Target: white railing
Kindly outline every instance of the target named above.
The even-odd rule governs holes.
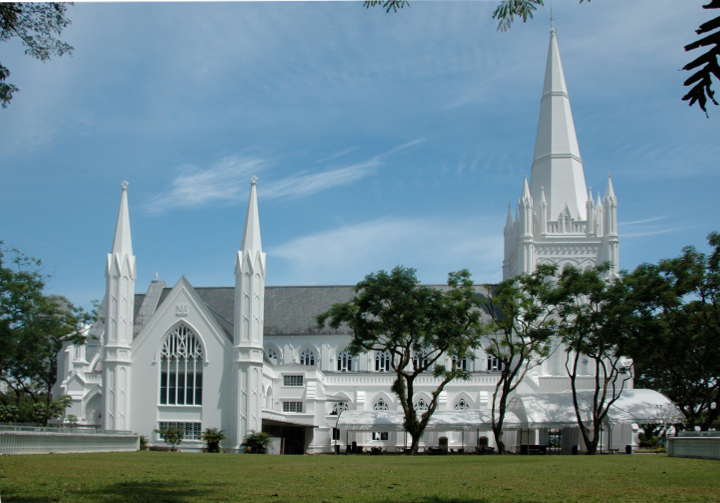
[[[3,425],[0,429],[0,455],[95,452],[130,452],[139,450],[139,435],[125,431],[111,431],[77,428],[64,428],[38,427]]]
[[[343,374],[326,374],[323,380],[323,384],[327,386],[344,385],[372,385],[391,386],[396,377],[394,373],[356,374],[345,373]],[[468,380],[458,379],[453,381],[447,386],[458,385],[495,385],[499,377],[499,374],[483,373],[473,373]],[[441,380],[437,378],[430,375],[420,375],[415,379],[415,384],[420,386],[425,385],[437,385]]]

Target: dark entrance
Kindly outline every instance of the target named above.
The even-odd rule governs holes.
[[[273,437],[278,437],[282,439],[281,454],[304,454],[306,449],[306,427],[291,425],[277,421],[263,420],[263,426],[262,430]]]

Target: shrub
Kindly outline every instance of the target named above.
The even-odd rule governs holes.
[[[179,428],[173,426],[159,430],[155,430],[163,439],[166,443],[170,445],[170,451],[177,451],[177,446],[182,442],[184,435],[183,431]]]
[[[245,449],[245,453],[265,453],[268,445],[270,441],[270,434],[263,432],[251,432],[245,439],[242,445]]]
[[[139,438],[139,448],[142,452],[143,451],[148,449],[147,440],[145,436],[144,435],[140,435]]]
[[[214,453],[220,452],[219,446],[221,441],[225,439],[226,437],[223,432],[223,431],[216,428],[207,428],[202,434],[202,440],[206,442],[207,448],[207,452]]]

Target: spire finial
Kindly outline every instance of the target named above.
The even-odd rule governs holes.
[[[549,20],[550,24],[550,30],[551,34],[557,33],[556,32],[554,21],[553,4],[552,0],[550,2],[550,16]]]
[[[129,255],[133,255],[128,204],[128,182],[124,180],[121,184],[121,191],[120,204],[116,222],[115,235],[112,248],[112,253],[117,253]]]
[[[251,176],[251,184],[245,225],[245,229],[242,247],[243,250],[262,250],[260,228],[256,186],[257,182],[257,176]]]

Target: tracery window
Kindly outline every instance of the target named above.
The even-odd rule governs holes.
[[[315,366],[315,360],[316,360],[314,351],[310,349],[304,349],[300,354],[300,364],[306,366]]]
[[[347,372],[353,370],[353,359],[351,353],[346,350],[338,353],[337,358],[337,370],[341,372]]]
[[[375,370],[378,372],[387,372],[391,370],[391,356],[390,352],[386,351],[382,352],[377,350],[375,353]]]
[[[469,403],[465,397],[461,397],[456,400],[456,401],[454,406],[455,410],[462,410],[471,408]]]
[[[382,397],[380,397],[374,402],[373,406],[373,410],[378,411],[385,411],[389,410],[389,406],[386,400]]]
[[[490,371],[500,371],[503,369],[504,365],[502,361],[498,358],[493,356],[488,356],[487,361],[487,370]]]
[[[429,360],[426,355],[414,354],[413,357],[413,365],[417,370],[417,368],[426,367],[428,366]]]
[[[414,404],[414,408],[418,411],[426,411],[429,409],[429,405],[425,398],[423,397],[419,397]]]
[[[452,365],[453,369],[458,369],[464,371],[468,371],[469,369],[469,365],[468,358],[466,357],[462,358],[454,357],[452,359]]]
[[[174,327],[164,340],[160,354],[161,358],[160,365],[160,405],[202,405],[203,355],[203,349],[199,337],[187,325],[179,324]]]
[[[266,350],[266,355],[268,360],[274,365],[278,365],[280,358],[277,349],[271,347]]]
[[[349,410],[349,404],[347,400],[341,400],[343,401],[338,401],[332,402],[332,408],[330,414],[331,415],[335,416],[339,415],[344,411]]]

